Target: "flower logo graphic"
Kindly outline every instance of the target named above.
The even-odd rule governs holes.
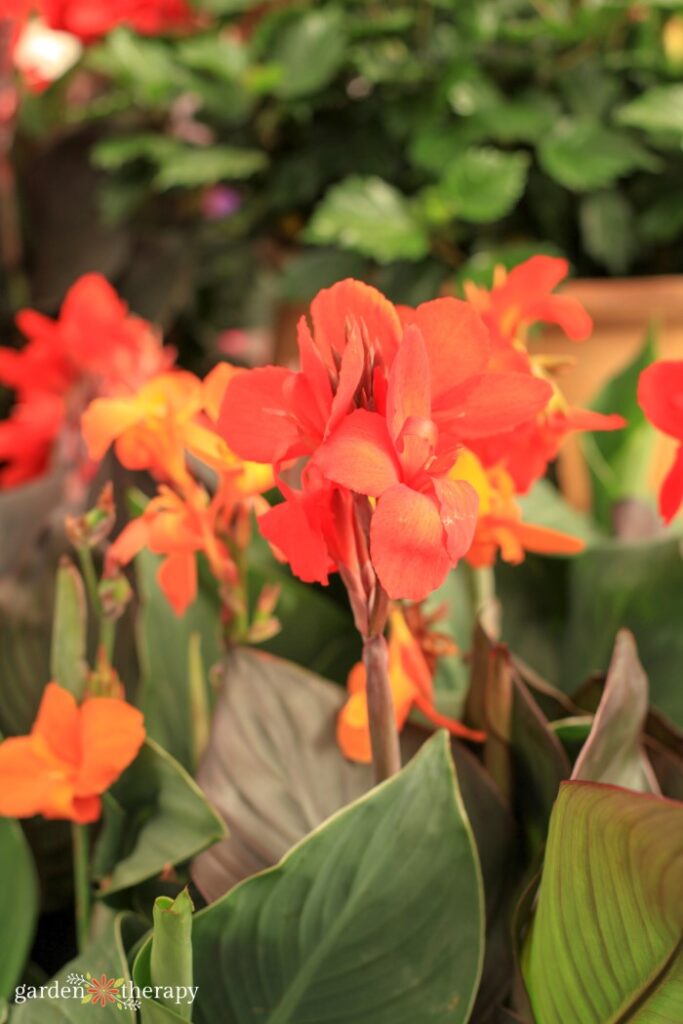
[[[96,1006],[105,1007],[111,1004],[121,1010],[135,1010],[140,1008],[140,1001],[123,995],[123,989],[125,981],[123,977],[118,978],[108,977],[104,972],[98,977],[87,972],[83,974],[70,974],[66,980],[68,984],[76,985],[82,988],[85,994],[81,1000],[82,1004],[90,1003]]]

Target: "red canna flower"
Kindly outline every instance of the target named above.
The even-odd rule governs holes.
[[[412,709],[417,707],[435,726],[447,728],[453,735],[480,743],[485,737],[483,733],[470,729],[459,722],[441,715],[434,705],[433,673],[418,640],[411,631],[401,609],[394,606],[389,616],[389,674],[397,730],[402,730]],[[342,751],[349,759],[364,763],[371,762],[371,751],[366,687],[366,669],[361,661],[352,669],[348,678],[349,697],[338,717],[337,728],[337,740]]]
[[[101,794],[107,790],[136,756],[145,736],[142,714],[123,700],[107,697],[88,697],[79,707],[70,692],[51,681],[45,689],[36,720],[29,736],[9,738],[0,743],[0,816],[24,818],[40,814],[49,819],[65,819],[84,824],[98,820],[101,813]]]
[[[123,394],[138,387],[144,380],[169,366],[173,359],[173,351],[164,347],[148,323],[131,315],[114,290],[103,277],[92,273],[81,278],[68,292],[58,318],[54,320],[27,309],[16,316],[18,325],[28,342],[20,351],[0,348],[0,382],[16,392],[17,402],[8,420],[0,425],[0,486],[16,485],[43,473],[56,458],[69,456],[79,445],[79,418],[84,406],[97,394]],[[83,463],[81,469],[86,476],[89,468]]]
[[[679,442],[675,457],[662,486],[659,501],[660,513],[667,524],[673,519],[683,502],[683,361],[670,361],[662,360],[654,363],[641,373],[638,388],[638,401],[646,416],[656,428]]]
[[[264,517],[265,534],[284,552],[295,547],[280,538],[294,528],[301,540],[311,538],[310,551],[292,567],[306,578],[326,579],[330,562],[338,568],[351,560],[363,568],[364,551],[351,556],[349,537],[361,542],[357,521],[363,501],[367,507],[368,559],[389,597],[423,598],[442,582],[448,570],[469,547],[476,519],[476,496],[469,485],[447,478],[461,443],[511,429],[542,410],[552,393],[548,384],[525,373],[487,371],[491,345],[481,320],[464,302],[445,298],[400,314],[377,290],[355,281],[344,281],[320,293],[311,306],[313,332],[303,320],[299,327],[300,372],[270,366],[240,374],[229,385],[218,425],[231,448],[244,458],[271,463],[278,469],[308,456],[300,492],[283,486],[287,504]],[[357,528],[336,522],[351,499]],[[341,497],[345,492],[364,501]]]

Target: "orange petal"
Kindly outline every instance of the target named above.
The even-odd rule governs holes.
[[[390,597],[396,599],[423,600],[442,583],[452,563],[444,545],[444,530],[437,505],[432,499],[402,484],[390,488],[380,497],[371,521],[371,557],[381,582]]]
[[[99,398],[92,401],[81,417],[81,429],[90,457],[95,460],[101,460],[112,443],[126,431],[141,421],[145,415],[145,406],[136,400]]]
[[[336,364],[331,352],[341,355],[346,348],[349,324],[354,325],[362,334],[367,342],[381,352],[387,367],[392,362],[401,339],[401,324],[396,309],[377,289],[356,280],[347,279],[319,292],[311,305],[311,317],[313,322],[315,341],[329,369]]]
[[[469,304],[454,298],[446,297],[427,302],[412,310],[401,310],[401,318],[405,326],[413,324],[419,329],[423,337],[430,364],[433,396],[441,395],[458,386],[486,368],[490,351],[489,334],[481,318]]]
[[[378,496],[400,480],[400,469],[384,417],[360,408],[347,416],[318,450],[314,459],[315,463],[327,478],[342,486],[363,494]]]
[[[362,763],[370,763],[372,759],[366,692],[364,688],[362,691],[350,694],[346,703],[340,712],[337,721],[337,742],[344,755],[349,759]]]
[[[31,731],[31,738],[41,741],[49,755],[74,768],[78,763],[80,755],[79,714],[75,698],[71,693],[54,682],[50,682],[45,689],[37,715]]]
[[[61,802],[68,808],[74,787],[69,785],[66,770],[58,779],[56,773],[50,771],[50,761],[41,756],[32,737],[8,738],[0,744],[0,816],[19,818],[33,817]]]
[[[435,478],[433,483],[440,509],[440,516],[446,539],[446,548],[454,565],[468,551],[472,543],[476,527],[479,502],[476,490],[466,481]]]
[[[107,551],[106,560],[108,566],[112,567],[116,565],[126,565],[144,548],[149,544],[150,528],[148,519],[143,515],[133,520],[126,525],[121,533],[111,545]]]
[[[228,362],[220,362],[208,373],[203,382],[203,400],[204,408],[210,418],[214,421],[218,420],[221,406],[228,385],[233,378],[242,371]]]
[[[144,720],[141,712],[122,700],[105,697],[93,697],[85,700],[80,709],[80,723],[82,754],[75,790],[77,797],[87,798],[103,793],[135,758],[145,738]]]
[[[197,592],[197,571],[195,555],[191,553],[181,552],[170,555],[161,565],[156,576],[161,588],[176,614],[181,616],[195,599]]]

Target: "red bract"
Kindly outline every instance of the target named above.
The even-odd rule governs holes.
[[[156,35],[191,26],[196,19],[196,15],[184,0],[38,0],[37,6],[48,24],[53,28],[67,31],[77,36],[85,42],[92,42],[104,36],[118,26],[123,25],[145,35]]]
[[[274,464],[277,469],[308,456],[300,492],[283,486],[286,502],[263,518],[264,533],[285,553],[301,578],[325,580],[332,565],[360,575],[374,570],[389,597],[422,599],[436,587],[470,544],[476,520],[477,497],[469,485],[446,477],[461,443],[515,428],[543,408],[552,394],[549,385],[526,373],[488,371],[491,350],[488,334],[478,315],[464,303],[447,297],[401,314],[375,289],[350,279],[320,293],[311,306],[312,332],[304,320],[299,327],[300,371],[271,367],[242,373],[230,384],[218,424],[232,449],[245,458]]]
[[[666,361],[662,360],[651,365],[641,374],[638,389],[638,400],[646,416],[656,428],[680,442],[673,462],[662,486],[659,504],[661,514],[666,522],[670,522],[678,511],[683,501],[683,361]]]
[[[45,471],[51,462],[58,439],[62,437],[66,449],[75,447],[67,435],[78,437],[78,422],[81,411],[90,399],[102,394],[126,394],[173,361],[173,351],[164,348],[149,324],[129,314],[125,305],[103,277],[93,274],[82,277],[68,292],[58,318],[54,320],[28,309],[17,316],[17,325],[28,341],[22,350],[0,349],[0,381],[16,392],[17,403],[9,419],[0,425],[0,486],[11,486],[31,479]]]

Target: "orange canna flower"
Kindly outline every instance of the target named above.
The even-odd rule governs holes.
[[[94,399],[81,418],[82,432],[91,457],[100,460],[113,443],[118,460],[128,469],[151,471],[158,478],[171,481],[182,487],[192,486],[192,478],[187,469],[185,455],[189,453],[220,473],[228,473],[234,476],[236,489],[246,494],[258,493],[272,485],[273,471],[260,465],[245,463],[234,455],[214,428],[223,394],[232,375],[232,367],[224,371],[222,363],[203,382],[189,372],[178,371],[157,376],[147,382],[134,395]]]
[[[96,821],[101,815],[101,796],[135,758],[145,738],[143,715],[123,700],[107,697],[89,697],[79,706],[70,692],[51,681],[45,689],[36,720],[28,736],[8,738],[0,744],[0,816],[23,818],[40,814],[49,819],[64,819],[84,824]]]
[[[526,551],[542,554],[568,555],[580,553],[586,547],[583,541],[557,530],[523,522],[521,511],[515,500],[516,491],[513,479],[509,472],[500,465],[487,469],[473,452],[463,448],[451,472],[453,478],[467,480],[477,493],[479,500],[479,515],[472,545],[465,557],[468,563],[476,568],[493,566],[499,551],[503,560],[515,565],[524,560]]]
[[[389,616],[389,672],[396,724],[399,731],[403,728],[413,707],[418,708],[435,726],[447,728],[453,735],[477,742],[484,741],[485,735],[441,714],[435,709],[432,672],[419,642],[409,628],[402,610],[395,606]],[[350,672],[347,683],[349,696],[339,715],[337,723],[337,740],[344,755],[354,761],[369,763],[372,759],[366,689],[366,672],[364,664],[359,661]]]

